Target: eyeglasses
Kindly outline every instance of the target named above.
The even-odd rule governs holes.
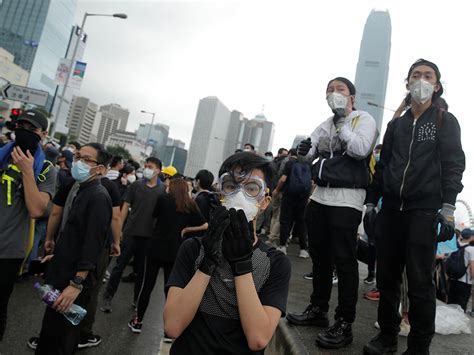
[[[88,164],[92,163],[99,164],[98,161],[92,159],[88,157],[80,157],[82,156],[78,153],[75,153],[73,157],[73,161],[76,162],[80,160]]]
[[[231,195],[241,191],[247,196],[253,198],[260,199],[264,197],[267,189],[264,180],[258,177],[247,177],[243,176],[238,178],[243,178],[241,182],[237,182],[233,176],[229,173],[225,173],[220,177],[219,182],[221,192],[225,195]]]

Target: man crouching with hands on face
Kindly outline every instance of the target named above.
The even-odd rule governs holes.
[[[266,209],[271,200],[267,192],[268,183],[271,179],[271,171],[268,161],[254,154],[243,152],[229,157],[223,164],[219,172],[219,186],[223,197],[221,206],[216,208],[212,213],[207,234],[201,238],[191,238],[182,244],[167,285],[169,289],[164,311],[165,334],[176,339],[169,354],[262,354],[273,335],[279,320],[285,314],[291,269],[290,261],[284,254],[260,241],[255,234],[255,227],[257,215]]]

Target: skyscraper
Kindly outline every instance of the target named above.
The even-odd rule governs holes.
[[[68,120],[68,124],[70,135],[74,137],[80,144],[85,144],[90,142],[92,130],[98,109],[98,105],[91,102],[88,98],[84,97],[74,97],[69,113]]]
[[[101,111],[99,116],[98,114],[96,119],[100,119],[97,134],[97,142],[104,144],[108,141],[109,137],[117,131],[120,121],[116,116],[109,112],[105,111],[105,112]]]
[[[247,143],[252,144],[255,148],[256,152],[263,154],[268,151],[271,151],[273,143],[274,134],[275,132],[274,123],[268,121],[263,113],[255,116],[255,118],[250,120],[244,118],[241,122],[238,144],[236,148],[242,148]]]
[[[111,104],[101,106],[100,109],[101,112],[108,112],[115,116],[115,118],[119,120],[119,125],[118,129],[124,131],[126,131],[126,127],[128,122],[128,120],[130,113],[128,109],[122,107],[118,104],[111,103]]]
[[[190,176],[195,176],[198,171],[202,169],[210,170],[213,174],[217,176],[220,166],[225,158],[224,154],[226,145],[228,144],[227,139],[230,117],[230,111],[216,96],[210,96],[200,100],[195,121],[185,169],[185,175]]]
[[[369,105],[370,102],[384,107],[388,77],[391,46],[391,19],[388,11],[379,10],[373,9],[370,14],[365,25],[363,36],[361,43],[355,81],[357,92],[355,105],[357,109],[363,110],[369,112],[374,118],[376,122],[378,131],[381,132],[383,116],[383,109],[375,106]]]
[[[70,36],[70,32],[73,25],[77,0],[2,0],[0,4],[0,45],[14,55],[16,64],[30,72],[28,86],[38,89],[48,91],[50,95],[46,106],[49,110],[57,86],[54,81],[59,59],[65,55]]]

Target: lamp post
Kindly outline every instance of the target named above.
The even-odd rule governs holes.
[[[148,148],[148,143],[150,138],[151,132],[154,122],[155,114],[154,112],[150,112],[143,110],[141,110],[141,113],[150,114],[152,115],[152,119],[150,127],[148,131],[147,138],[145,144],[145,153],[146,155],[147,146]]]
[[[71,60],[71,64],[68,68],[65,83],[61,95],[57,110],[54,116],[54,123],[51,130],[50,135],[53,139],[55,133],[60,111],[63,103],[65,94],[67,89],[71,73],[75,64],[76,56],[79,44],[82,39],[82,36],[84,32],[85,23],[88,16],[92,16],[113,17],[123,19],[127,19],[127,15],[122,13],[110,14],[92,14],[85,12],[82,22],[80,29],[79,27],[78,39],[75,44],[73,51]]]
[[[381,105],[377,104],[373,102],[367,102],[368,105],[380,108],[394,112],[396,112],[396,111],[390,108],[385,107]]]

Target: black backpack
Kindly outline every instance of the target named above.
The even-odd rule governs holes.
[[[312,179],[311,172],[311,167],[308,163],[304,163],[299,161],[295,161],[292,166],[290,178],[288,187],[286,193],[291,196],[297,198],[304,198],[309,196],[311,189],[312,185],[311,183]]]
[[[465,264],[465,260],[464,255],[466,246],[464,246],[451,253],[445,262],[445,267],[446,273],[450,279],[457,280],[464,276],[467,271],[467,265]]]

